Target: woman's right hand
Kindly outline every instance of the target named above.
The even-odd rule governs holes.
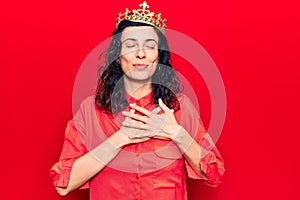
[[[123,122],[120,130],[125,133],[128,137],[128,138],[133,139],[142,139],[149,138],[154,135],[153,134],[145,129],[140,129],[132,126],[128,126],[128,124],[135,123],[134,125],[139,126],[139,125],[143,125],[144,123],[140,121],[133,121],[130,117],[126,116]],[[134,114],[135,112],[135,110],[134,109],[130,109],[129,113]]]
[[[128,127],[122,125],[119,131],[118,131],[109,139],[119,147],[122,147],[131,144],[140,143],[149,140],[150,138],[149,132],[144,131],[139,129]],[[125,117],[124,122],[131,120],[129,117]],[[134,113],[135,111],[136,110],[132,109],[131,108],[130,113]],[[134,135],[137,137],[132,137],[132,135]]]
[[[117,142],[115,143],[119,145],[116,145],[120,148],[127,145],[132,144],[140,143],[146,141],[150,139],[150,137],[131,138],[126,132],[128,131],[128,129],[124,130],[122,127],[120,130],[116,132],[114,136],[117,136],[116,140]],[[110,139],[112,139],[111,137]]]

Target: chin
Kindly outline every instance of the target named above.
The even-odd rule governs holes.
[[[138,82],[147,82],[151,81],[151,77],[128,77],[128,80]]]
[[[131,72],[126,75],[129,80],[141,81],[145,81],[150,80],[153,74],[153,73],[148,72],[150,71],[137,71],[133,72],[133,71]]]

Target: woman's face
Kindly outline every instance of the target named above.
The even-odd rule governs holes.
[[[120,61],[121,67],[125,75],[125,78],[129,80],[140,81],[150,81],[152,76],[157,68],[158,58],[158,36],[155,31],[153,27],[147,26],[130,26],[132,27],[127,27],[123,30],[121,38],[122,47],[121,50]]]

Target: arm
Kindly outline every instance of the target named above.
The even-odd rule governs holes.
[[[129,139],[123,132],[119,130],[106,140],[102,143],[89,152],[80,157],[76,159],[71,170],[70,177],[69,181],[66,187],[56,187],[56,190],[60,195],[65,196],[70,192],[78,188],[98,173],[118,154],[121,149],[121,147],[131,143],[136,143],[144,141],[149,138],[141,139]]]
[[[179,148],[188,162],[189,162],[192,167],[199,175],[205,179],[207,179],[207,178],[206,174],[201,171],[201,165],[200,163],[202,152],[200,145],[194,140],[191,136],[184,128],[180,126],[178,129],[179,130],[176,137],[171,140],[179,147]]]
[[[213,187],[217,187],[221,183],[221,179],[225,172],[224,163],[223,159],[214,144],[208,133],[201,134],[201,137],[196,140],[194,140],[186,130],[181,127],[176,137],[173,141],[179,148],[183,154],[186,159],[186,165],[187,173],[190,178],[204,180],[206,184]]]
[[[178,132],[177,136],[173,141],[179,148],[183,154],[186,160],[186,165],[187,173],[190,178],[196,179],[200,179],[205,181],[205,183],[213,187],[217,186],[221,183],[221,179],[225,172],[224,163],[223,159],[214,144],[208,133],[201,134],[201,137],[196,140],[190,136],[190,135],[185,129],[181,127]]]
[[[118,131],[105,141],[101,144],[93,149],[92,151],[85,154],[77,159],[74,163],[70,174],[70,178],[67,187],[56,187],[56,191],[61,195],[64,196],[70,192],[76,189],[82,185],[99,172],[117,155],[120,150],[121,142],[118,135],[122,134]],[[97,160],[95,156],[97,151]],[[103,162],[99,162],[100,159]]]

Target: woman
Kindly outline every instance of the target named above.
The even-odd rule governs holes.
[[[96,96],[85,99],[76,115],[69,122],[66,130],[63,150],[59,162],[52,167],[51,173],[57,192],[61,195],[65,195],[78,188],[90,188],[90,200],[111,199],[171,199],[187,199],[186,184],[186,172],[189,177],[203,180],[213,186],[218,185],[224,172],[223,160],[206,133],[199,118],[196,114],[192,104],[188,98],[180,93],[177,78],[169,61],[169,51],[166,39],[163,32],[165,22],[159,17],[146,10],[147,5],[144,1],[139,10],[127,11],[118,18],[117,30],[113,33],[113,38],[106,55],[106,62],[98,82]],[[138,21],[135,15],[139,15]]]

